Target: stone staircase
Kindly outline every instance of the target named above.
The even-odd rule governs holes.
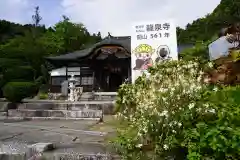
[[[84,92],[81,96],[80,101],[93,101],[91,100],[98,101],[114,101],[116,99],[117,93],[115,92]]]
[[[5,117],[13,119],[73,119],[77,120],[84,119],[90,119],[97,120],[102,119],[104,114],[112,114],[114,109],[114,101],[117,94],[114,92],[87,92],[82,94],[82,96],[79,102],[70,102],[62,100],[24,100],[22,104],[19,104],[17,109],[9,109],[6,114],[6,110],[0,114],[1,117]],[[8,103],[10,102],[0,102],[3,103]],[[5,108],[7,105],[5,104]]]
[[[48,102],[41,102],[37,101],[39,102],[33,102],[23,103],[19,105],[17,109],[12,109],[8,110],[8,118],[12,118],[33,119],[74,119],[78,120],[83,119],[90,119],[97,120],[102,118],[103,114],[109,114],[113,113],[113,111],[114,101],[93,101],[71,102],[62,102],[58,101]]]

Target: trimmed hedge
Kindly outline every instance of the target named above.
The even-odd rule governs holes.
[[[4,79],[8,81],[8,82],[11,81],[33,81],[34,79],[34,69],[30,66],[17,66],[19,67],[14,67],[7,69],[6,70],[4,73]]]
[[[0,58],[0,72],[3,71],[4,71],[9,68],[11,68],[17,66],[25,65],[25,62],[22,61],[18,59],[3,58]]]
[[[11,102],[15,103],[19,103],[20,102],[25,98],[31,97],[37,94],[38,90],[38,88],[36,84],[32,82],[8,82],[3,88],[3,94],[5,98]]]
[[[3,97],[2,88],[4,86],[5,82],[3,78],[3,76],[4,75],[0,74],[0,98],[2,98]]]

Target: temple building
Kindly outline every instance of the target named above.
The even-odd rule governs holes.
[[[119,37],[114,37],[110,35],[101,41],[102,42],[97,43],[89,48],[71,53],[66,54],[54,57],[48,57],[45,59],[57,69],[51,71],[50,92],[55,93],[61,92],[61,87],[63,82],[73,75],[77,78],[79,82],[78,85],[82,87],[84,92],[98,91],[107,92],[113,92],[117,91],[118,87],[127,79],[131,78],[131,36]],[[182,46],[177,48],[179,53],[182,50],[192,46]]]

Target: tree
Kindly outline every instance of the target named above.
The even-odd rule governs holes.
[[[54,31],[48,30],[45,34],[38,39],[38,43],[42,46],[43,51],[45,54],[45,56],[50,55],[59,55],[65,53],[64,51],[65,51],[64,45],[64,41],[63,37],[59,34],[58,34]]]
[[[39,26],[39,24],[42,19],[42,17],[40,15],[39,6],[35,7],[35,13],[36,14],[32,15],[32,17],[34,24],[35,27]]]
[[[205,16],[205,17],[197,19],[198,20],[193,21],[193,23],[187,25],[185,29],[178,30],[178,43],[182,44],[187,43],[194,43],[198,41],[207,41],[209,40],[219,32],[222,28],[227,27],[227,26],[240,21],[240,4],[239,0],[221,0],[220,4],[216,7],[212,13]]]
[[[90,43],[91,44],[96,43],[96,39],[95,41],[91,35],[90,35],[85,26],[81,23],[78,24],[70,22],[69,20],[70,19],[65,16],[63,16],[63,20],[56,24],[53,29],[54,29],[55,32],[54,33],[56,37],[58,37],[61,41],[61,45],[63,42],[64,53],[71,52],[78,50],[83,49],[87,46],[86,45]]]

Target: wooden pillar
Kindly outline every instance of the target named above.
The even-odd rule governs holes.
[[[79,81],[80,87],[82,84],[82,78],[81,67],[79,67]]]
[[[94,70],[92,75],[93,79],[92,90],[93,91],[95,87],[95,72]]]
[[[66,74],[65,77],[66,75],[66,80],[68,80],[68,67],[66,65],[65,70]]]
[[[48,92],[52,92],[52,87],[53,89],[52,85],[53,87],[52,82],[52,76],[50,75],[49,83],[50,85],[48,87]]]

